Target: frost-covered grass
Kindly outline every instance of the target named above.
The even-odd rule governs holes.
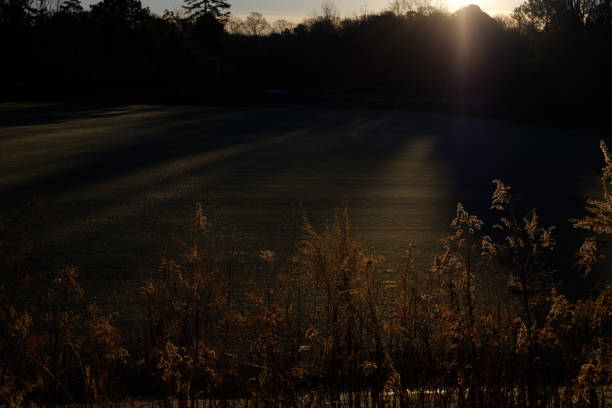
[[[568,193],[559,186],[588,185],[590,170],[572,176],[570,164],[552,174],[549,166],[567,154],[563,143],[583,143],[558,137],[556,147],[541,150],[549,139],[532,140],[519,133],[516,139],[493,138],[482,130],[499,127],[498,121],[422,114],[404,117],[399,112],[284,110],[288,117],[272,126],[266,121],[280,109],[248,110],[126,107],[89,114],[100,127],[79,125],[70,134],[71,117],[29,127],[18,123],[2,129],[9,159],[1,165],[18,170],[3,187],[13,202],[31,186],[42,186],[42,196],[0,222],[0,376],[0,403],[7,405],[125,402],[140,395],[162,404],[221,406],[332,406],[595,407],[606,406],[595,390],[611,380],[612,287],[606,258],[612,197],[607,191],[612,162],[604,143],[603,188],[585,210],[576,210],[565,227],[551,228],[549,220],[566,216]],[[516,188],[496,179],[483,181],[484,193],[472,198],[477,181],[494,171],[515,180],[541,181],[537,196],[554,201],[550,218],[546,208],[531,209]],[[290,217],[281,217],[288,196],[310,193]],[[95,138],[105,138],[104,126],[119,127],[125,138],[109,136],[108,149]],[[349,217],[348,207],[328,212],[327,204],[344,196],[356,217]],[[424,232],[413,231],[417,245],[405,238],[414,218]],[[45,155],[58,159],[73,157],[76,164],[43,163]],[[298,118],[309,118],[313,129],[293,129]],[[439,133],[423,136],[414,129],[439,129]],[[93,132],[94,147],[78,132]],[[226,203],[210,204],[213,193],[222,196]],[[209,192],[193,193],[193,186],[208,186]],[[31,173],[18,171],[29,159]],[[235,231],[245,221],[247,236]],[[170,132],[158,130],[164,124],[176,127]],[[215,129],[227,131],[225,138],[216,137]],[[584,168],[599,167],[600,158]],[[446,205],[453,196],[461,204]],[[573,226],[584,233],[569,235]],[[252,131],[254,125],[273,129]],[[572,293],[572,284],[585,287]],[[24,132],[23,141],[11,136]],[[573,265],[562,261],[573,256]]]

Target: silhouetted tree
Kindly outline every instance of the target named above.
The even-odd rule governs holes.
[[[612,17],[612,6],[610,0],[594,0],[590,1],[580,0],[528,0],[513,10],[513,16],[522,30],[538,30],[544,31],[559,30],[563,31],[580,29],[588,25],[604,25],[609,28]]]
[[[275,21],[274,21],[272,25],[272,31],[276,33],[289,33],[295,26],[295,24],[284,19],[280,19]]]
[[[150,13],[149,9],[143,7],[140,0],[104,0],[91,6],[91,15],[95,20],[104,25],[117,28],[122,27],[133,27],[137,24],[142,22],[149,17]]]
[[[210,16],[219,21],[224,22],[228,19],[230,14],[229,12],[230,4],[223,0],[185,0],[183,7],[189,12],[190,16],[198,18],[202,16]]]
[[[244,23],[245,27],[247,33],[253,36],[258,36],[263,35],[269,32],[271,28],[270,24],[266,20],[261,13],[251,12],[246,18]]]
[[[61,3],[60,7],[60,11],[64,13],[73,14],[77,14],[83,12],[83,8],[81,4],[80,0],[65,0]]]
[[[32,14],[34,10],[30,0],[0,0],[0,25],[5,26],[28,26],[32,21]]]
[[[316,19],[324,21],[332,25],[337,25],[340,21],[340,14],[335,4],[332,0],[325,0],[321,5],[321,15]]]
[[[608,0],[600,0],[595,3],[586,19],[586,26],[594,26],[609,30],[612,26],[612,1]]]
[[[224,32],[224,24],[211,14],[202,14],[196,18],[193,25],[192,36],[194,41],[199,42],[209,48],[216,48],[221,43]]]
[[[423,0],[394,0],[389,4],[388,9],[397,16],[405,16],[409,14],[414,13],[429,14],[437,10],[442,10],[443,8],[441,1]]]
[[[229,33],[234,34],[241,34],[243,33],[245,28],[244,25],[244,21],[242,21],[239,17],[232,15],[230,16],[229,16],[227,21],[225,25],[225,28]]]

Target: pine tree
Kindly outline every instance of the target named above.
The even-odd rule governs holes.
[[[80,0],[65,0],[61,3],[60,7],[60,11],[65,13],[72,14],[78,14],[84,11]]]
[[[184,0],[184,4],[183,7],[189,12],[190,16],[195,18],[204,17],[211,17],[220,22],[225,22],[229,17],[229,12],[230,4],[224,0]]]
[[[91,10],[90,15],[96,20],[104,24],[116,27],[133,26],[145,20],[150,14],[149,8],[143,7],[140,0],[103,0],[98,3],[91,6]]]

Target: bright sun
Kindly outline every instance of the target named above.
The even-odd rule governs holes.
[[[440,0],[446,2],[446,6],[449,11],[453,12],[465,6],[472,4],[478,5],[485,12],[492,16],[499,14],[508,14],[517,6],[523,2],[523,0],[452,0]]]
[[[447,7],[449,11],[453,12],[459,9],[460,8],[475,2],[471,2],[468,0],[447,0]]]
[[[483,7],[483,3],[482,1],[458,0],[441,0],[446,2],[446,6],[450,12],[453,12],[461,8],[471,4],[475,4],[484,9]]]

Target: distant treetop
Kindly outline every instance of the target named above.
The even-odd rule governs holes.
[[[64,0],[60,5],[60,11],[64,13],[73,14],[77,14],[83,12],[83,8],[80,0]]]
[[[229,18],[230,11],[229,13],[230,4],[224,0],[184,0],[183,6],[188,12],[191,17],[199,18],[200,17],[212,17],[219,21],[223,22]]]
[[[150,15],[150,11],[147,7],[143,7],[140,0],[103,0],[98,3],[91,5],[91,16],[97,21],[101,23],[115,28],[128,26],[133,27],[137,24],[147,19]]]

